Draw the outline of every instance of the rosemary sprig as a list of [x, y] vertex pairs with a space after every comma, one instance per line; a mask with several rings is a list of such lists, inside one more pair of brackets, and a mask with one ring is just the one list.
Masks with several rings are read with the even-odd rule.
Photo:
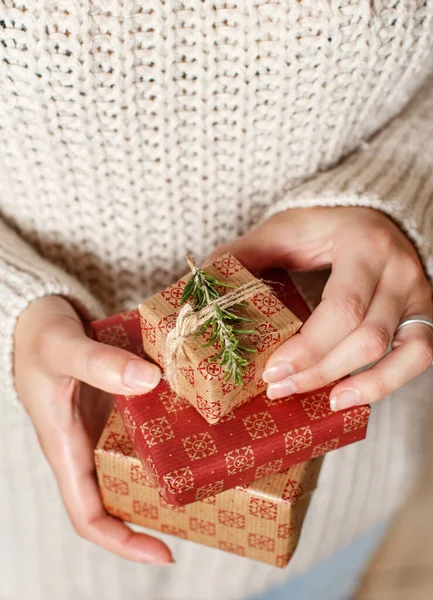
[[223, 287], [235, 289], [236, 287], [219, 281], [215, 278], [211, 276], [201, 269], [197, 267], [192, 257], [188, 256], [186, 258], [188, 265], [191, 269], [192, 275], [185, 287], [179, 303], [183, 304], [192, 297], [192, 305], [194, 310], [198, 310], [210, 304], [212, 300], [221, 297], [216, 287]]
[[[248, 365], [248, 360], [243, 353], [253, 353], [257, 350], [240, 345], [238, 337], [253, 334], [254, 330], [242, 328], [242, 323], [249, 323], [253, 320], [236, 314], [230, 310], [222, 309], [218, 304], [214, 304], [215, 312], [195, 335], [201, 335], [211, 328], [210, 339], [201, 347], [210, 347], [219, 343], [222, 349], [214, 356], [210, 358], [210, 362], [218, 361], [225, 370], [225, 382], [233, 380], [236, 386], [243, 385], [243, 377]], [[236, 289], [236, 287], [219, 281], [201, 269], [197, 267], [193, 259], [187, 255], [187, 261], [192, 273], [186, 285], [180, 301], [181, 305], [191, 299], [191, 304], [194, 310], [200, 310], [221, 296], [217, 288], [222, 287]], [[235, 306], [245, 306], [242, 302]]]

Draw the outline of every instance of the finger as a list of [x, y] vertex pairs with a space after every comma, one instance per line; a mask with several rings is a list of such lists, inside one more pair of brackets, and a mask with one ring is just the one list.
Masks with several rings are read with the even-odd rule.
[[406, 299], [387, 291], [383, 293], [379, 286], [363, 322], [357, 329], [345, 338], [316, 364], [285, 380], [272, 384], [268, 388], [268, 394], [270, 398], [279, 398], [290, 394], [310, 391], [324, 386], [382, 358], [390, 343], [396, 330]]
[[94, 388], [84, 384], [80, 384], [79, 409], [87, 434], [93, 447], [96, 446], [102, 434], [104, 428], [112, 412], [115, 401], [113, 395]]
[[94, 474], [89, 470], [85, 473], [81, 466], [72, 478], [70, 472], [74, 470], [73, 460], [69, 466], [69, 478], [66, 482], [61, 480], [59, 485], [68, 513], [76, 531], [80, 536], [105, 549], [129, 560], [157, 564], [165, 564], [173, 562], [171, 552], [163, 542], [148, 535], [134, 532], [119, 520], [106, 514], [101, 501], [97, 484]]
[[266, 383], [273, 384], [311, 367], [319, 362], [346, 337], [361, 324], [367, 311], [384, 266], [383, 261], [372, 262], [366, 253], [354, 257], [352, 252], [344, 249], [335, 260], [332, 272], [324, 291], [322, 301], [298, 333], [279, 347], [269, 359], [262, 377]]
[[161, 377], [161, 370], [155, 365], [119, 348], [103, 344], [90, 339], [74, 321], [64, 319], [55, 323], [44, 335], [44, 342], [41, 351], [42, 362], [55, 374], [69, 376], [109, 393], [116, 394], [134, 394], [145, 393], [156, 387]]
[[267, 222], [265, 224], [243, 236], [239, 237], [230, 243], [219, 247], [206, 259], [205, 264], [213, 262], [223, 255], [229, 253], [236, 257], [243, 265], [247, 269], [253, 273], [258, 273], [271, 266], [273, 267], [286, 266], [287, 262], [287, 249], [276, 228], [273, 223]]
[[[37, 419], [36, 425], [44, 452], [53, 470], [66, 508], [76, 532], [82, 537], [128, 560], [158, 564], [163, 564], [173, 562], [170, 551], [163, 542], [144, 534], [135, 533], [119, 520], [106, 514], [102, 504], [94, 471], [93, 448], [80, 418], [72, 417], [69, 425], [59, 428], [57, 417], [52, 423], [49, 418]], [[40, 390], [47, 395], [55, 393], [51, 390]]]
[[233, 254], [249, 270], [254, 273], [259, 273], [269, 267], [283, 267], [295, 270], [308, 270], [322, 268], [330, 264], [332, 247], [332, 235], [338, 223], [337, 214], [320, 209], [292, 209], [276, 215], [255, 229], [231, 242], [216, 249], [205, 262], [212, 262], [222, 255], [228, 253]]
[[433, 359], [433, 332], [429, 327], [421, 325], [410, 325], [398, 335], [399, 343], [388, 355], [370, 369], [352, 377], [336, 385], [330, 396], [331, 408], [336, 411], [362, 404], [368, 404], [376, 402], [398, 389], [422, 373], [432, 365]]

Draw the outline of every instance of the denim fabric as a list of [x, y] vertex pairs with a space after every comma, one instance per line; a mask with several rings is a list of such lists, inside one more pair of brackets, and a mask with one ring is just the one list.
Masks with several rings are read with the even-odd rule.
[[253, 597], [251, 600], [348, 600], [352, 598], [361, 577], [368, 563], [387, 530], [390, 523], [386, 522], [376, 526], [361, 536], [357, 538], [348, 546], [342, 549], [328, 559], [319, 563], [302, 575], [291, 578], [282, 585], [269, 591], [263, 595]]

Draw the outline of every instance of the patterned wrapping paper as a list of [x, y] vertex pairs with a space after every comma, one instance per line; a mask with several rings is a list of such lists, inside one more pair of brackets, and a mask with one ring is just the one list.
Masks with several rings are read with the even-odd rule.
[[265, 476], [251, 484], [235, 488], [183, 507], [172, 507], [160, 496], [134, 452], [117, 409], [115, 409], [109, 419], [95, 452], [97, 472], [103, 502], [107, 512], [120, 519], [189, 540], [281, 567], [287, 564], [296, 548], [312, 492], [316, 486], [322, 460], [318, 458], [297, 465], [284, 472]]
[[[322, 455], [327, 452], [365, 438], [370, 409], [367, 405], [333, 413], [328, 405], [331, 386], [309, 393], [271, 401], [262, 393], [225, 416], [218, 424], [210, 425], [188, 402], [171, 391], [166, 382], [162, 381], [156, 389], [146, 395], [116, 398], [124, 424], [136, 453], [164, 499], [171, 504], [181, 506], [194, 502], [243, 484], [247, 484], [267, 474], [284, 470], [294, 465]], [[139, 315], [137, 311], [131, 311], [93, 323], [94, 334], [99, 341], [127, 349], [145, 358], [141, 342]], [[293, 285], [284, 274], [271, 273], [280, 298], [291, 305], [295, 304], [302, 319], [308, 317], [308, 310]]]
[[[177, 393], [188, 400], [209, 423], [216, 423], [232, 410], [250, 398], [255, 396], [266, 388], [261, 376], [267, 360], [277, 347], [299, 330], [302, 322], [273, 293], [259, 292], [246, 302], [246, 308], [236, 308], [237, 314], [251, 318], [253, 322], [248, 324], [247, 329], [255, 329], [255, 334], [244, 337], [243, 344], [256, 349], [256, 353], [247, 355], [249, 362], [242, 387], [236, 386], [232, 381], [226, 382], [224, 370], [217, 362], [209, 361], [220, 350], [220, 346], [202, 347], [209, 339], [211, 329], [198, 337], [193, 337], [184, 344], [183, 352], [179, 360]], [[180, 307], [180, 301], [185, 285], [189, 278], [190, 274], [145, 301], [139, 308], [143, 339], [143, 346], [146, 354], [163, 367], [166, 340], [168, 332], [174, 327]], [[205, 267], [206, 272], [222, 282], [237, 286], [240, 286], [256, 279], [232, 255], [226, 255]], [[221, 289], [222, 294], [228, 289]]]

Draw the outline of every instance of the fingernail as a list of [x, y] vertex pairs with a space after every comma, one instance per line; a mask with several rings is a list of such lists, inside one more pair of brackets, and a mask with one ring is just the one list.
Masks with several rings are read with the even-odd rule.
[[127, 387], [135, 391], [148, 391], [157, 386], [161, 378], [161, 371], [157, 366], [145, 361], [136, 359], [131, 359], [127, 364], [124, 373], [124, 381]]
[[272, 400], [282, 398], [290, 395], [296, 393], [296, 388], [290, 377], [279, 382], [270, 384], [267, 389], [267, 397]]
[[358, 390], [352, 389], [350, 390], [345, 390], [341, 392], [335, 394], [331, 392], [330, 401], [330, 407], [332, 411], [337, 411], [352, 407], [361, 404], [361, 396]]
[[278, 361], [266, 368], [262, 375], [264, 381], [269, 384], [273, 383], [278, 382], [294, 374], [294, 370], [292, 365], [287, 361]]

